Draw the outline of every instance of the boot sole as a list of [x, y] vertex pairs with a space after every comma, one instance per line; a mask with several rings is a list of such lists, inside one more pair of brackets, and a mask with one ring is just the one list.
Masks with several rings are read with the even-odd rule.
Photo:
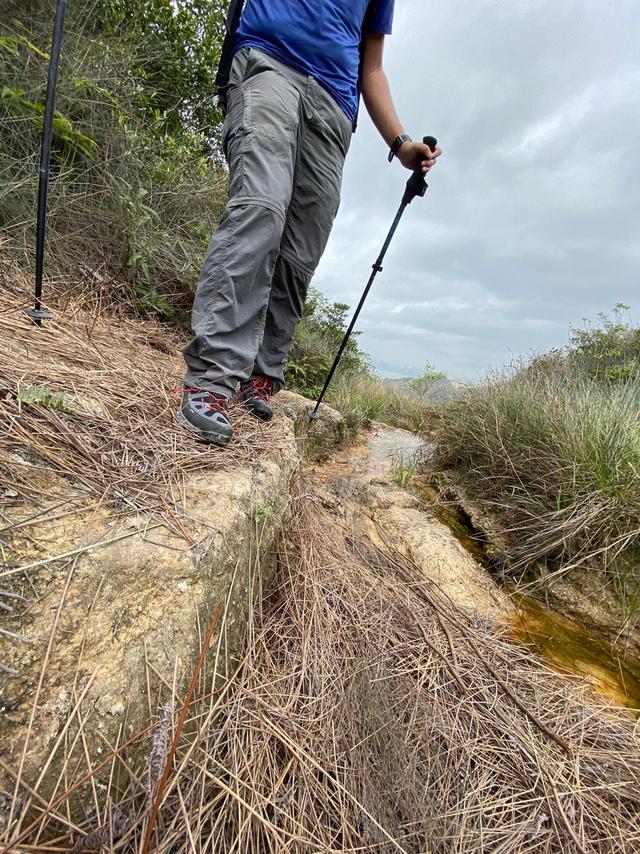
[[227, 446], [233, 436], [211, 431], [203, 431], [193, 425], [184, 415], [181, 410], [177, 410], [176, 416], [178, 423], [193, 435], [198, 437], [208, 444], [213, 444], [222, 447]]

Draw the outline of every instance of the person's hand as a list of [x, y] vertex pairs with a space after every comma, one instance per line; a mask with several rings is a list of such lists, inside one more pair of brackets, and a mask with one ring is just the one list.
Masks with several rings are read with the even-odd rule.
[[406, 141], [401, 145], [396, 154], [397, 157], [404, 167], [412, 171], [421, 163], [422, 171], [425, 175], [435, 164], [437, 159], [442, 153], [440, 147], [436, 147], [435, 151], [432, 153], [428, 146], [421, 142]]

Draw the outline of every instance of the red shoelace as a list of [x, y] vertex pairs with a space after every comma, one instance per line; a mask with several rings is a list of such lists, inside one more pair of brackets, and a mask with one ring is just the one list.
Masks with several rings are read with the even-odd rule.
[[263, 376], [257, 376], [252, 378], [249, 385], [241, 391], [240, 398], [242, 398], [253, 391], [254, 396], [268, 403], [273, 394], [273, 382], [269, 377]]
[[191, 393], [201, 395], [207, 395], [207, 399], [201, 402], [207, 411], [214, 412], [227, 416], [228, 414], [228, 403], [224, 395], [219, 395], [205, 389], [187, 387], [183, 388], [176, 388], [171, 391], [177, 399], [184, 393]]

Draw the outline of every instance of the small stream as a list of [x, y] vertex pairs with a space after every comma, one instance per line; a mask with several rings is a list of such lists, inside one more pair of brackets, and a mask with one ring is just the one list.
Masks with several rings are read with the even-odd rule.
[[403, 429], [395, 428], [378, 428], [373, 431], [368, 441], [367, 452], [367, 467], [369, 472], [373, 474], [382, 471], [387, 471], [399, 465], [406, 467], [413, 466], [422, 461], [430, 454], [430, 445], [423, 440], [419, 435]]
[[517, 617], [514, 621], [513, 638], [523, 643], [546, 660], [552, 668], [562, 672], [583, 677], [600, 694], [610, 703], [640, 712], [640, 663], [622, 658], [607, 644], [588, 635], [579, 624], [544, 606], [539, 600], [512, 594], [517, 606]]
[[[582, 626], [547, 607], [537, 599], [510, 592], [516, 607], [511, 636], [543, 658], [553, 670], [585, 679], [608, 703], [640, 712], [640, 661], [624, 659], [609, 645], [588, 633]], [[378, 475], [410, 470], [417, 463], [429, 458], [433, 449], [417, 435], [401, 429], [375, 428], [368, 441], [367, 468], [371, 474]], [[444, 506], [435, 504], [430, 494], [420, 489], [423, 499], [430, 505], [438, 519], [450, 529], [453, 535], [480, 565], [488, 570], [488, 561], [483, 543], [471, 535], [463, 520], [455, 512]]]

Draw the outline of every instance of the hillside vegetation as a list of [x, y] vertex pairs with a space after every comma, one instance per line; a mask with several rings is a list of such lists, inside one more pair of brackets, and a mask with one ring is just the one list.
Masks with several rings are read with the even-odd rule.
[[[343, 414], [351, 430], [357, 431], [373, 420], [408, 429], [419, 431], [426, 429], [431, 409], [422, 399], [410, 397], [380, 379], [375, 373], [367, 353], [360, 348], [358, 341], [359, 333], [355, 332], [349, 341], [326, 399]], [[319, 292], [312, 288], [306, 303], [303, 317], [298, 327], [290, 354], [286, 377], [288, 386], [313, 399], [321, 392], [324, 382], [347, 328], [351, 308], [343, 303], [331, 303]]]
[[573, 329], [567, 349], [553, 351], [492, 379], [442, 408], [437, 431], [437, 466], [442, 470], [455, 470], [469, 492], [501, 519], [506, 535], [509, 572], [518, 577], [540, 572], [560, 574], [578, 565], [603, 567], [627, 598], [628, 606], [635, 611], [640, 595], [640, 574], [637, 567], [640, 554], [640, 328], [624, 321], [625, 306], [618, 306], [613, 317], [601, 316], [599, 325]]
[[[69, 3], [60, 68], [54, 128], [48, 230], [47, 272], [57, 277], [88, 278], [103, 301], [118, 301], [134, 307], [139, 313], [173, 320], [178, 310], [187, 309], [205, 247], [226, 198], [226, 178], [217, 148], [221, 118], [214, 96], [212, 69], [216, 67], [222, 24], [222, 4], [208, 0], [182, 0], [178, 7], [169, 0], [94, 0], [88, 3]], [[0, 0], [0, 128], [0, 222], [5, 250], [28, 267], [32, 262], [40, 148], [50, 43], [55, 2]]]
[[[0, 851], [243, 852], [535, 852], [638, 851], [640, 802], [638, 726], [576, 679], [565, 680], [506, 635], [516, 609], [417, 493], [408, 491], [416, 466], [392, 455], [395, 430], [379, 437], [385, 464], [373, 452], [370, 436], [337, 452], [349, 434], [373, 418], [424, 431], [437, 411], [421, 400], [436, 372], [429, 364], [409, 397], [381, 383], [354, 335], [328, 397], [347, 417], [327, 411], [310, 425], [307, 400], [281, 393], [269, 425], [234, 404], [235, 440], [227, 450], [198, 443], [174, 419], [189, 308], [206, 244], [226, 201], [226, 174], [218, 144], [220, 121], [212, 87], [224, 17], [219, 0], [70, 0], [55, 128], [45, 295], [54, 318], [39, 329], [21, 311], [31, 300], [39, 147], [54, 0], [0, 0], [0, 641]], [[473, 486], [514, 530], [512, 562], [529, 570], [529, 553], [563, 566], [597, 556], [624, 582], [621, 558], [638, 546], [638, 330], [606, 319], [601, 328], [576, 331], [571, 350], [547, 356], [443, 406], [439, 418], [439, 464]], [[345, 330], [350, 308], [312, 290], [290, 354], [288, 385], [317, 396]]]

